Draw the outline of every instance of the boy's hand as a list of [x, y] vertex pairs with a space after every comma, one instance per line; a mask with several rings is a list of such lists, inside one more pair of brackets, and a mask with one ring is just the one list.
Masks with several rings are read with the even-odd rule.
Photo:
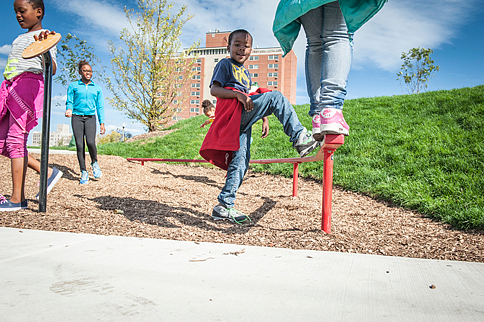
[[67, 109], [65, 113], [65, 116], [68, 117], [72, 117], [72, 111], [73, 110]]
[[55, 33], [55, 31], [51, 31], [45, 30], [47, 31], [43, 31], [37, 36], [38, 35], [34, 35], [34, 39], [37, 41], [40, 40], [47, 39], [47, 37], [49, 34], [54, 35]]
[[267, 117], [263, 117], [262, 120], [263, 120], [262, 127], [262, 134], [261, 138], [264, 138], [268, 136], [269, 132], [269, 126], [268, 119]]
[[254, 105], [252, 99], [248, 96], [242, 93], [238, 92], [237, 93], [237, 99], [242, 103], [245, 110], [248, 111], [252, 111], [254, 107]]

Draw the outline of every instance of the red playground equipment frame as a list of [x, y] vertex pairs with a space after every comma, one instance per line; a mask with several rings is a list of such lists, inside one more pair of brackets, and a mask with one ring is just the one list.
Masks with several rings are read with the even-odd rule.
[[[333, 179], [333, 163], [334, 153], [338, 147], [344, 144], [344, 135], [333, 135], [329, 134], [324, 137], [322, 146], [316, 155], [307, 157], [299, 158], [264, 159], [258, 160], [250, 160], [250, 163], [260, 164], [281, 163], [293, 163], [293, 197], [297, 197], [298, 176], [299, 163], [319, 161], [323, 160], [323, 181], [322, 204], [322, 222], [321, 229], [325, 232], [331, 234], [332, 195]], [[140, 161], [142, 166], [147, 161], [174, 162], [209, 163], [207, 160], [201, 159], [174, 159], [152, 158], [127, 158], [128, 161]]]

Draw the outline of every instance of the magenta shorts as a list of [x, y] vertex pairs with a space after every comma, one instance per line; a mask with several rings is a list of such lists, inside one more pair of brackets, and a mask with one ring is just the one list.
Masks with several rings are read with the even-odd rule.
[[42, 74], [23, 73], [11, 81], [4, 81], [1, 86], [0, 93], [0, 154], [10, 158], [21, 158], [27, 155], [27, 141], [30, 130], [38, 124], [38, 118], [42, 115], [44, 83]]

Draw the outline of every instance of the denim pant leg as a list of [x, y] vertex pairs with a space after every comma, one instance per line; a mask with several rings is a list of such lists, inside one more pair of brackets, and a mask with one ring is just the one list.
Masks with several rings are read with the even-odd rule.
[[290, 142], [295, 142], [304, 128], [300, 122], [294, 109], [287, 98], [279, 91], [270, 91], [262, 94], [251, 96], [255, 108], [251, 111], [243, 111], [241, 119], [241, 132], [247, 131], [247, 129], [252, 127], [252, 125], [263, 117], [273, 114], [275, 115], [283, 126], [284, 132], [290, 138]]
[[314, 9], [299, 18], [306, 32], [307, 42], [305, 65], [307, 89], [310, 100], [310, 116], [320, 113], [323, 109], [328, 107], [342, 109], [346, 93], [346, 88], [352, 60], [352, 34], [348, 33], [347, 27], [337, 0]]
[[277, 117], [283, 126], [285, 132], [290, 138], [290, 142], [295, 142], [304, 128], [299, 121], [296, 112], [288, 100], [279, 91], [274, 91], [252, 96], [251, 97], [254, 103], [254, 109], [251, 111], [242, 110], [239, 140], [240, 146], [238, 151], [233, 152], [233, 158], [227, 170], [227, 176], [224, 187], [218, 197], [218, 202], [228, 208], [233, 208], [236, 194], [248, 169], [250, 158], [250, 142], [252, 125], [263, 117], [273, 114]]
[[229, 165], [224, 187], [218, 197], [219, 203], [227, 208], [233, 208], [236, 196], [236, 193], [239, 188], [248, 169], [250, 158], [250, 147], [251, 127], [246, 131], [240, 133], [239, 138], [240, 147], [238, 151], [234, 151], [232, 160]]

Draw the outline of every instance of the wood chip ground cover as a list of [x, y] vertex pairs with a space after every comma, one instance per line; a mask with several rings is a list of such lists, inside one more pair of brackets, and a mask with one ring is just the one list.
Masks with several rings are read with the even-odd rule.
[[[332, 233], [328, 235], [321, 231], [321, 211], [322, 189], [321, 183], [311, 180], [299, 179], [298, 198], [292, 198], [292, 179], [258, 173], [249, 172], [237, 195], [236, 208], [250, 216], [253, 220], [249, 225], [241, 226], [228, 222], [211, 220], [210, 215], [224, 182], [225, 172], [218, 169], [198, 166], [148, 162], [143, 165], [115, 156], [98, 156], [103, 173], [102, 179], [91, 178], [88, 185], [79, 185], [80, 173], [76, 156], [72, 154], [66, 155], [54, 154], [49, 156], [49, 163], [65, 173], [48, 196], [47, 213], [39, 213], [35, 196], [38, 190], [39, 175], [28, 169], [26, 183], [26, 197], [30, 203], [28, 209], [12, 212], [0, 212], [0, 226], [40, 230], [113, 235], [260, 246], [371, 254], [433, 259], [484, 262], [484, 233], [480, 231], [460, 231], [422, 216], [417, 213], [388, 205], [365, 196], [335, 188], [333, 194]], [[0, 157], [0, 193], [9, 197], [11, 191], [10, 159]]]

